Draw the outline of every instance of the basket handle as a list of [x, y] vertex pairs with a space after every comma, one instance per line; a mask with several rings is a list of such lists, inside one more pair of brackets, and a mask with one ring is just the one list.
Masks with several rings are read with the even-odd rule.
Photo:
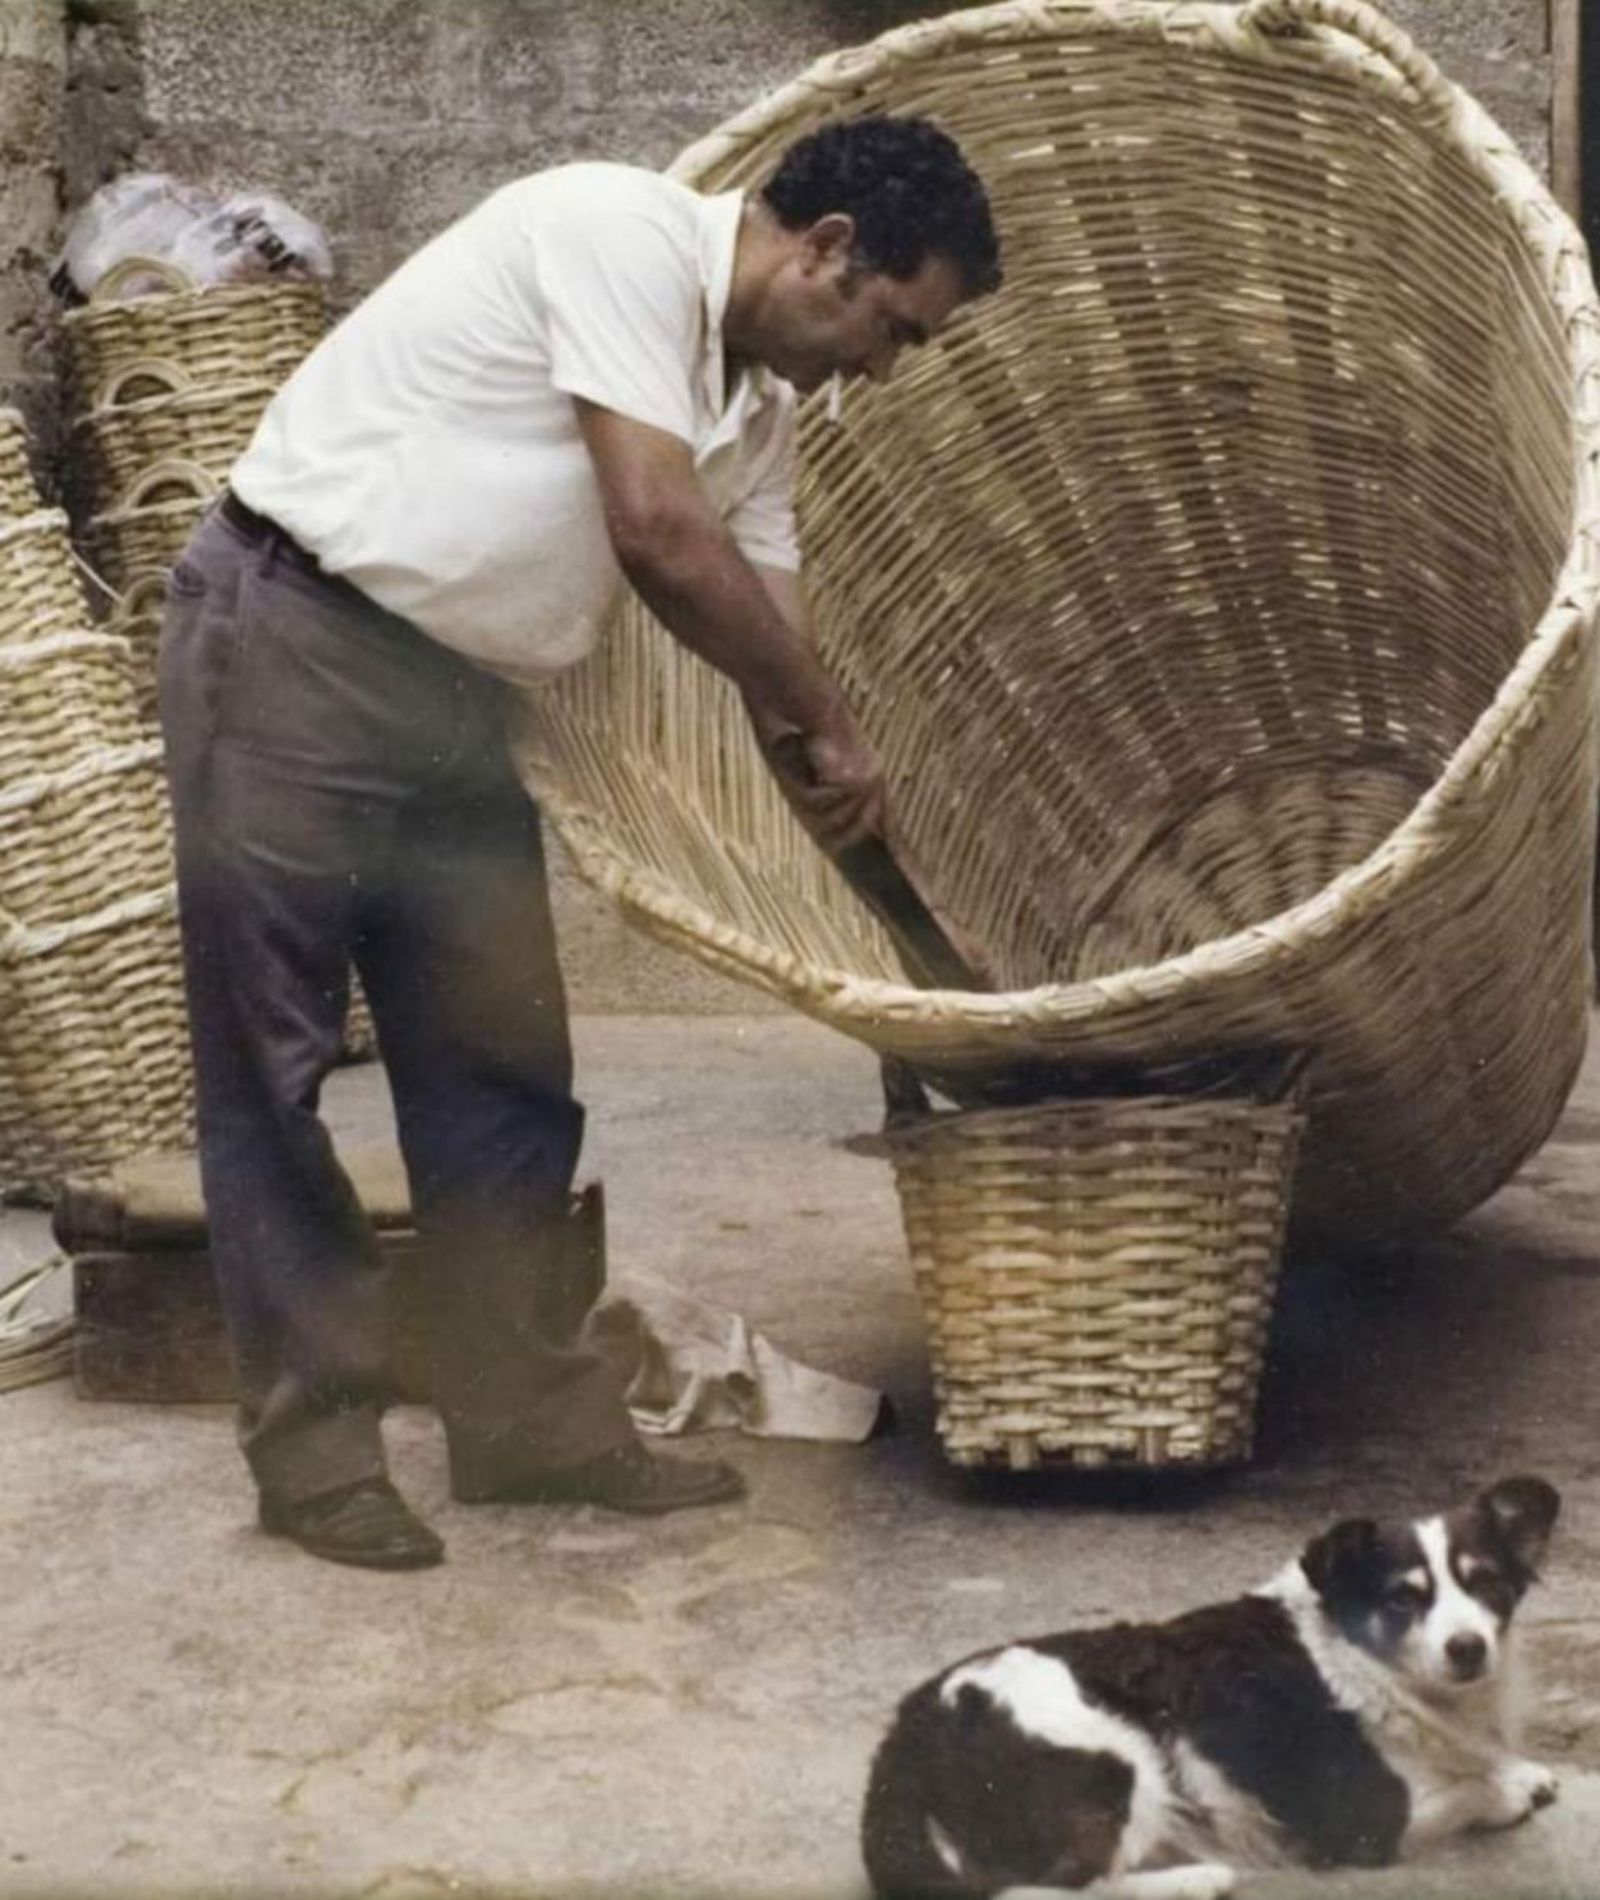
[[220, 484], [216, 476], [194, 461], [173, 458], [152, 464], [142, 471], [119, 500], [115, 513], [147, 505], [149, 496], [160, 487], [168, 484], [181, 485], [189, 496], [197, 500], [210, 500], [219, 492]]
[[1447, 125], [1456, 112], [1459, 94], [1438, 67], [1402, 30], [1363, 0], [1246, 0], [1240, 11], [1240, 22], [1246, 29], [1269, 35], [1292, 35], [1313, 24], [1331, 27], [1354, 38], [1388, 61], [1416, 94], [1430, 120]]
[[130, 382], [143, 378], [153, 379], [165, 384], [165, 394], [179, 394], [190, 386], [191, 378], [182, 367], [169, 359], [151, 357], [131, 361], [107, 377], [95, 392], [91, 406], [92, 412], [119, 406], [123, 399], [123, 392]]
[[179, 269], [163, 260], [135, 253], [120, 259], [101, 275], [90, 294], [89, 303], [114, 302], [125, 283], [136, 277], [152, 277], [158, 280], [167, 292], [186, 292], [196, 288], [191, 280]]
[[166, 570], [144, 570], [136, 575], [125, 587], [119, 597], [114, 617], [107, 623], [111, 630], [119, 632], [126, 621], [143, 617], [164, 609], [168, 586]]

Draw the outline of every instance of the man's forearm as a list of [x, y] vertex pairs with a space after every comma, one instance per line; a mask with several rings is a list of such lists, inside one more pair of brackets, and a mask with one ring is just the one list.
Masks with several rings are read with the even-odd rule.
[[682, 516], [618, 547], [619, 560], [630, 583], [670, 632], [692, 651], [732, 679], [760, 718], [810, 732], [825, 723], [837, 691], [806, 634], [780, 611], [761, 578], [722, 523], [708, 512], [702, 517]]

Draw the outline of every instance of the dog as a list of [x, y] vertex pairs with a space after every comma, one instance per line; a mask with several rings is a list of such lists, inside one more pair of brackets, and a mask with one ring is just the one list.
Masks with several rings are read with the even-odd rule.
[[1543, 1479], [1520, 1475], [1494, 1484], [1463, 1508], [1396, 1527], [1359, 1517], [1336, 1523], [1259, 1590], [1164, 1622], [1076, 1631], [986, 1650], [947, 1669], [905, 1697], [874, 1759], [861, 1827], [864, 1862], [879, 1900], [987, 1900], [1010, 1891], [1084, 1889], [1129, 1900], [1209, 1900], [1233, 1891], [1237, 1867], [1385, 1865], [1467, 1829], [1513, 1827], [1556, 1797], [1556, 1777], [1517, 1752], [1519, 1677], [1511, 1619], [1542, 1559], [1561, 1501]]

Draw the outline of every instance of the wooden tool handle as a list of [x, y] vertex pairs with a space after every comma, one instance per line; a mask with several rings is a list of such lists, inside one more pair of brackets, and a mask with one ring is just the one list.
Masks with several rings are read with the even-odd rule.
[[832, 861], [851, 886], [889, 931], [913, 980], [919, 987], [980, 990], [991, 986], [957, 948], [945, 926], [885, 840], [874, 836], [833, 854]]
[[[957, 947], [954, 928], [942, 919], [885, 837], [873, 836], [829, 853], [831, 861], [892, 937], [913, 982], [921, 988], [988, 990], [994, 985], [973, 954]], [[763, 749], [778, 776], [802, 787], [817, 783], [803, 735], [793, 731], [767, 743]]]

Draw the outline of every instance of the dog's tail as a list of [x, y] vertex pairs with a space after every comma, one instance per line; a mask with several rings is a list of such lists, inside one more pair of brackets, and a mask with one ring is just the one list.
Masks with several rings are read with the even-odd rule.
[[986, 1882], [967, 1873], [952, 1842], [940, 1854], [938, 1825], [906, 1777], [885, 1764], [886, 1749], [880, 1750], [868, 1788], [862, 1827], [862, 1851], [867, 1873], [878, 1900], [986, 1900], [992, 1890]]
[[1126, 1759], [1108, 1752], [1065, 1748], [1024, 1739], [978, 1693], [962, 1691], [953, 1708], [940, 1707], [930, 1686], [907, 1699], [873, 1763], [862, 1820], [863, 1857], [878, 1900], [987, 1900], [1013, 1886], [1083, 1889], [1112, 1871], [1130, 1805], [1136, 1770]]

